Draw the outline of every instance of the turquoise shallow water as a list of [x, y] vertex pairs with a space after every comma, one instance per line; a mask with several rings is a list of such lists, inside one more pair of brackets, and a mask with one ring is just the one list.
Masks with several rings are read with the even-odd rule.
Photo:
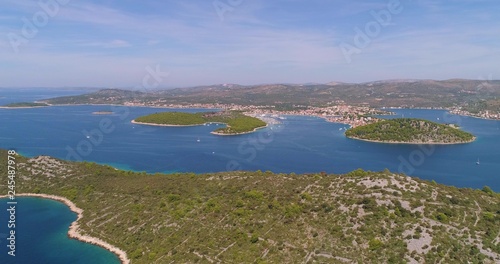
[[[332, 173], [344, 173], [359, 168], [377, 171], [387, 168], [395, 172], [402, 172], [412, 176], [460, 187], [481, 188], [486, 185], [500, 192], [500, 121], [485, 120], [448, 114], [441, 110], [395, 110], [399, 115], [386, 117], [417, 117], [443, 123], [453, 123], [478, 136], [477, 140], [471, 144], [427, 146], [370, 143], [346, 138], [343, 133], [344, 124], [329, 123], [319, 118], [295, 116], [288, 116], [278, 125], [274, 125], [251, 134], [227, 137], [217, 136], [210, 134], [218, 125], [191, 127], [156, 127], [130, 124], [135, 117], [162, 111], [177, 111], [173, 109], [101, 106], [58, 106], [45, 108], [27, 109], [0, 109], [0, 148], [13, 149], [26, 156], [48, 155], [63, 159], [92, 161], [102, 164], [108, 164], [121, 169], [152, 172], [193, 172], [198, 173], [237, 170], [254, 170], [303, 173], [324, 171]], [[60, 203], [27, 197], [23, 207], [19, 209], [19, 216], [26, 221], [25, 238], [20, 237], [19, 250], [27, 259], [16, 258], [15, 262], [1, 254], [0, 263], [33, 263], [32, 259], [37, 259], [37, 263], [115, 263], [114, 255], [101, 248], [66, 239], [67, 227], [76, 216]], [[35, 100], [67, 94], [56, 90], [45, 90], [33, 96], [31, 92], [0, 89], [0, 105], [5, 103]], [[114, 110], [114, 115], [92, 115], [93, 111]], [[81, 262], [90, 260], [81, 256], [102, 256], [109, 259]], [[45, 261], [53, 257], [61, 257], [67, 254], [68, 258], [59, 262]], [[40, 226], [52, 226], [51, 231], [39, 233]], [[0, 234], [5, 226], [4, 218], [0, 220]], [[180, 109], [189, 112], [207, 111], [200, 109]], [[6, 217], [5, 208], [1, 208], [0, 217]], [[4, 206], [4, 200], [0, 200], [0, 206]], [[475, 164], [480, 158], [480, 165]]]
[[10, 230], [7, 225], [8, 219], [8, 215], [3, 213], [8, 209], [7, 199], [0, 199], [0, 209], [2, 213], [0, 216], [0, 263], [11, 264], [66, 264], [70, 263], [79, 264], [116, 264], [120, 263], [117, 257], [112, 253], [102, 248], [75, 240], [68, 238], [67, 234], [69, 226], [76, 218], [76, 214], [70, 211], [66, 205], [60, 202], [47, 199], [24, 197], [17, 197], [15, 234], [16, 238], [15, 257], [8, 255], [9, 250], [6, 246], [7, 242], [7, 234]]
[[[38, 109], [0, 109], [0, 148], [11, 148], [27, 156], [47, 155], [70, 160], [87, 160], [129, 170], [153, 172], [192, 172], [199, 173], [232, 170], [270, 170], [276, 172], [294, 172], [299, 173], [324, 171], [334, 173], [343, 173], [359, 168], [378, 171], [387, 168], [395, 172], [403, 172], [409, 175], [460, 187], [482, 188], [485, 184], [500, 192], [500, 121], [495, 121], [450, 115], [440, 110], [396, 110], [401, 115], [418, 117], [440, 122], [455, 123], [478, 137], [474, 143], [457, 145], [440, 145], [426, 148], [412, 145], [371, 143], [346, 138], [342, 129], [347, 125], [326, 122], [322, 118], [289, 116], [279, 125], [274, 125], [251, 134], [236, 136], [217, 136], [210, 133], [217, 125], [190, 127], [157, 127], [131, 124], [131, 120], [139, 116], [160, 111], [175, 111], [175, 109], [99, 106], [58, 106]], [[93, 115], [92, 111], [112, 110], [116, 113], [108, 116]], [[181, 109], [188, 112], [205, 111], [200, 109]], [[475, 164], [479, 157], [481, 165]]]

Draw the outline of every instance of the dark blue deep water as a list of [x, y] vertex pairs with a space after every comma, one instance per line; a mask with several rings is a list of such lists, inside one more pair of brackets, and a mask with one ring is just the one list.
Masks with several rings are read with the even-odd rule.
[[[359, 168], [377, 171], [387, 168], [394, 172], [401, 172], [413, 176], [459, 187], [481, 188], [486, 185], [500, 192], [500, 122], [453, 115], [441, 110], [393, 110], [399, 115], [386, 117], [417, 117], [443, 123], [453, 123], [477, 136], [477, 140], [469, 144], [425, 146], [371, 143], [345, 138], [343, 129], [347, 125], [327, 122], [319, 118], [295, 116], [288, 116], [278, 125], [274, 125], [251, 134], [236, 136], [216, 136], [209, 133], [218, 125], [191, 127], [157, 127], [132, 124], [131, 120], [140, 116], [161, 111], [181, 111], [194, 112], [207, 110], [195, 109], [185, 110], [114, 106], [62, 106], [26, 109], [0, 109], [0, 148], [13, 149], [26, 156], [48, 155], [63, 159], [92, 161], [128, 170], [154, 172], [191, 172], [200, 173], [233, 170], [269, 170], [275, 172], [293, 172], [297, 173], [314, 172], [344, 173]], [[0, 89], [0, 105], [9, 98], [12, 103], [17, 95], [25, 101], [30, 96], [25, 91], [11, 92], [2, 100], [2, 92], [6, 91]], [[56, 90], [45, 90], [34, 100], [66, 94]], [[93, 115], [94, 111], [114, 111], [113, 115]], [[475, 164], [479, 158], [480, 165]]]

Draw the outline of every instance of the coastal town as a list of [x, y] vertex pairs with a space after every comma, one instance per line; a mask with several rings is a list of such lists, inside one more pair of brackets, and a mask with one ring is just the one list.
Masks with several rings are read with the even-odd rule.
[[[295, 106], [297, 110], [276, 110], [274, 106], [269, 105], [259, 106], [251, 105], [223, 104], [169, 104], [161, 100], [156, 100], [147, 102], [135, 101], [125, 102], [124, 106], [141, 106], [173, 108], [183, 109], [188, 108], [213, 109], [235, 110], [245, 112], [245, 114], [258, 117], [264, 115], [291, 115], [314, 116], [322, 118], [330, 122], [343, 123], [355, 127], [373, 123], [380, 119], [373, 116], [380, 115], [392, 115], [389, 108], [376, 109], [366, 106], [356, 106], [345, 104], [341, 99], [331, 103], [335, 105], [325, 107], [303, 106]], [[451, 114], [475, 117], [485, 119], [500, 120], [500, 112], [487, 111], [481, 111], [478, 113], [472, 113], [463, 109], [462, 107], [453, 107], [451, 108], [440, 108], [438, 109], [449, 110]]]
[[489, 110], [480, 111], [477, 113], [472, 113], [469, 111], [465, 110], [464, 111], [462, 107], [454, 107], [450, 109], [449, 108], [450, 113], [458, 115], [469, 116], [478, 118], [487, 119], [500, 120], [500, 110], [499, 112], [487, 111]]
[[330, 122], [342, 123], [347, 124], [353, 127], [369, 124], [377, 121], [378, 119], [374, 115], [391, 115], [392, 113], [384, 110], [380, 110], [364, 106], [354, 106], [348, 105], [340, 101], [334, 102], [339, 105], [324, 107], [302, 106], [295, 106], [297, 110], [276, 110], [274, 106], [265, 106], [226, 104], [167, 104], [159, 100], [158, 101], [142, 102], [137, 101], [125, 102], [124, 106], [142, 106], [168, 108], [180, 109], [184, 109], [188, 108], [193, 109], [219, 109], [237, 111], [242, 111], [247, 115], [257, 117], [259, 118], [270, 115], [288, 115], [311, 116], [322, 118]]

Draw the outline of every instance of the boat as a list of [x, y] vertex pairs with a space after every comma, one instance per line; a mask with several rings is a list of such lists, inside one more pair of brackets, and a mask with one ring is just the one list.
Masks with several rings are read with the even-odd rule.
[[476, 165], [480, 165], [480, 164], [479, 157], [476, 163]]
[[201, 141], [199, 137], [197, 140], [197, 142], [200, 142]]

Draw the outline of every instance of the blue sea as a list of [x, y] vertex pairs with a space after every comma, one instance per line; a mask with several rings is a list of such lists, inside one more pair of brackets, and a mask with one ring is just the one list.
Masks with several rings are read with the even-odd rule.
[[[110, 252], [100, 247], [68, 238], [67, 234], [69, 226], [77, 217], [66, 205], [60, 202], [47, 199], [24, 197], [18, 197], [16, 200], [15, 211], [16, 215], [15, 222], [15, 228], [9, 229], [7, 225], [9, 218], [9, 214], [4, 214], [10, 205], [7, 205], [8, 199], [0, 199], [0, 224], [0, 263], [5, 264], [56, 264], [60, 263], [83, 264], [99, 263], [114, 264], [119, 264], [120, 262], [117, 256]], [[11, 229], [15, 231], [15, 246], [14, 257], [7, 253], [12, 250], [7, 247]]]
[[[321, 118], [298, 116], [283, 116], [279, 124], [275, 124], [251, 134], [235, 136], [217, 136], [209, 133], [221, 125], [214, 124], [194, 127], [157, 127], [132, 124], [130, 120], [143, 115], [163, 111], [175, 111], [198, 112], [205, 109], [167, 109], [143, 107], [105, 106], [59, 106], [43, 108], [13, 109], [0, 109], [0, 148], [13, 149], [26, 156], [48, 155], [63, 159], [78, 161], [90, 161], [109, 165], [126, 170], [169, 173], [178, 172], [192, 172], [197, 173], [240, 170], [306, 173], [313, 172], [344, 173], [360, 168], [377, 171], [387, 168], [391, 171], [459, 187], [480, 188], [486, 185], [500, 192], [500, 121], [486, 120], [449, 114], [442, 110], [393, 109], [397, 115], [385, 118], [406, 117], [416, 117], [442, 123], [452, 123], [477, 136], [477, 140], [471, 144], [449, 145], [427, 145], [381, 144], [348, 139], [343, 135], [347, 125], [327, 122]], [[0, 90], [0, 105], [11, 102], [36, 100], [63, 95], [84, 93], [80, 91], [39, 90], [35, 98], [30, 96], [28, 91]], [[94, 115], [95, 111], [113, 111], [113, 115]]]

